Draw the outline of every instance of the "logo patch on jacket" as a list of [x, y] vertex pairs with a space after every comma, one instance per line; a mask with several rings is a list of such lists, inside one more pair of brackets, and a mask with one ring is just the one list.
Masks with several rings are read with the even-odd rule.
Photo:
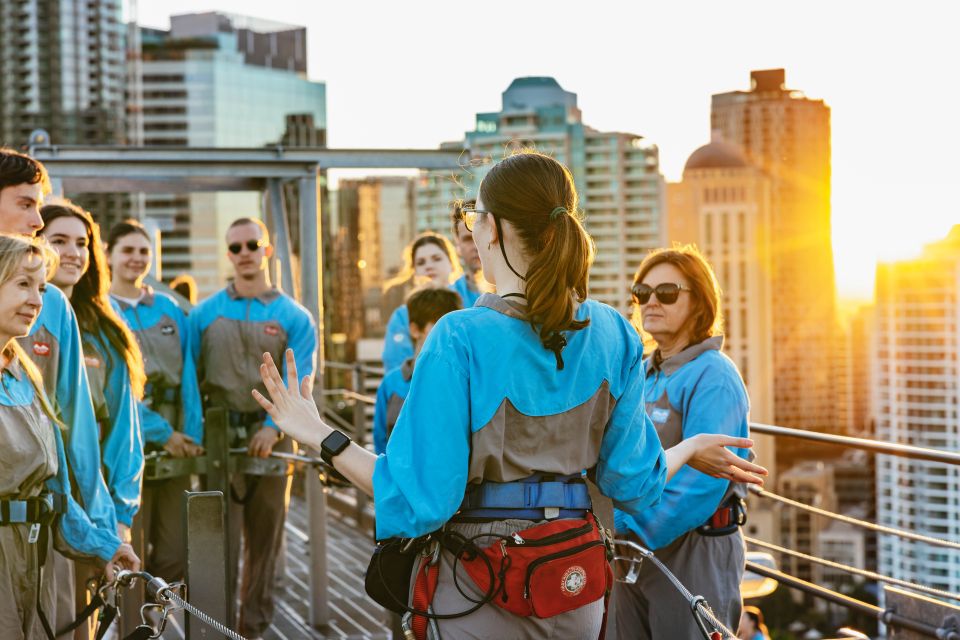
[[41, 342], [33, 342], [33, 353], [38, 356], [45, 357], [50, 355], [51, 349], [49, 343]]
[[161, 331], [162, 335], [171, 335], [175, 333], [175, 327], [172, 325], [165, 325], [161, 327]]
[[574, 565], [566, 570], [563, 575], [561, 581], [561, 587], [562, 593], [566, 596], [574, 596], [578, 594], [584, 589], [587, 580], [586, 575], [586, 571], [580, 566]]
[[96, 368], [100, 368], [101, 364], [101, 360], [93, 356], [84, 356], [84, 361], [86, 366]]
[[654, 408], [651, 413], [651, 420], [656, 423], [661, 424], [665, 423], [668, 419], [670, 414], [670, 410], [665, 408]]
[[280, 329], [275, 325], [267, 324], [264, 328], [264, 333], [269, 336], [276, 336], [280, 334]]

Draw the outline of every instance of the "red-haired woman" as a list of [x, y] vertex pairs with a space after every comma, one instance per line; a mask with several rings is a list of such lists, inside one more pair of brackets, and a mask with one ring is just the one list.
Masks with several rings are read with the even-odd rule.
[[[723, 352], [721, 292], [712, 268], [695, 247], [688, 246], [655, 251], [640, 264], [632, 289], [635, 307], [634, 322], [657, 347], [643, 365], [646, 410], [664, 447], [672, 447], [704, 434], [745, 438], [749, 436], [747, 392], [737, 367]], [[616, 530], [650, 548], [692, 592], [706, 597], [718, 619], [731, 629], [736, 629], [741, 612], [740, 582], [744, 571], [745, 553], [740, 528], [745, 487], [732, 476], [709, 477], [692, 469], [681, 470], [666, 485], [659, 503], [636, 514], [616, 512]], [[620, 638], [698, 637], [699, 631], [686, 602], [655, 566], [643, 562], [636, 584], [617, 584], [614, 593], [616, 629]], [[737, 453], [744, 458], [749, 452], [741, 448]]]

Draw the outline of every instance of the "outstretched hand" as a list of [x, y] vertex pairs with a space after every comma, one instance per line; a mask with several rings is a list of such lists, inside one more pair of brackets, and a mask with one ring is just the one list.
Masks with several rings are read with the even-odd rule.
[[308, 376], [298, 383], [298, 375], [293, 350], [287, 349], [285, 353], [287, 372], [287, 380], [285, 384], [277, 367], [269, 353], [264, 353], [260, 371], [261, 378], [269, 395], [269, 399], [256, 390], [252, 391], [253, 396], [281, 430], [297, 441], [317, 449], [322, 441], [333, 430], [321, 420], [317, 406], [312, 397], [312, 379]]
[[743, 459], [727, 448], [751, 448], [754, 443], [749, 439], [716, 434], [699, 434], [683, 441], [694, 449], [687, 462], [689, 466], [711, 476], [741, 483], [763, 485], [763, 477], [768, 476], [768, 471], [763, 467]]

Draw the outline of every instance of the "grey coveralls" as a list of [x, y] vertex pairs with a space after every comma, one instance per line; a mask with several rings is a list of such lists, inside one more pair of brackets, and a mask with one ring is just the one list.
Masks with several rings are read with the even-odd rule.
[[[40, 596], [41, 607], [52, 626], [56, 619], [56, 583], [53, 569], [52, 536], [48, 536], [42, 584], [38, 584], [38, 543], [28, 543], [30, 524], [0, 525], [0, 629], [4, 638], [12, 640], [46, 639], [36, 608], [38, 589], [42, 589]], [[0, 500], [23, 500], [40, 494], [46, 479], [56, 474], [59, 465], [53, 427], [36, 402], [26, 405], [12, 406], [0, 401]], [[21, 377], [27, 375], [15, 364], [11, 367], [0, 369], [0, 379], [5, 385], [9, 376]]]

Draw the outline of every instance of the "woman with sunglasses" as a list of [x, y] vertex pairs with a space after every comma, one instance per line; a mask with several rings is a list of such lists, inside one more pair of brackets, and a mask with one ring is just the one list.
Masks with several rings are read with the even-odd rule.
[[[145, 445], [148, 452], [164, 450], [174, 457], [193, 457], [202, 454], [203, 429], [201, 401], [195, 368], [190, 353], [187, 317], [175, 299], [144, 284], [152, 259], [152, 245], [146, 229], [134, 219], [116, 224], [109, 232], [107, 246], [112, 278], [110, 292], [125, 321], [136, 337], [144, 358], [146, 381], [144, 398], [140, 406]], [[143, 518], [145, 537], [151, 550], [145, 564], [149, 571], [168, 580], [180, 580], [184, 574], [184, 552], [182, 495], [192, 487], [190, 475], [160, 480], [146, 481], [143, 490]]]
[[[570, 172], [553, 158], [526, 150], [510, 156], [491, 168], [480, 186], [476, 207], [464, 211], [464, 220], [476, 241], [485, 280], [496, 286], [497, 294], [483, 294], [471, 308], [449, 313], [437, 322], [420, 354], [408, 397], [383, 455], [375, 456], [323, 422], [305, 384], [298, 394], [292, 353], [286, 353], [287, 386], [266, 354], [261, 372], [270, 401], [257, 392], [253, 394], [284, 431], [319, 450], [336, 469], [375, 500], [377, 539], [432, 535], [424, 559], [414, 567], [415, 587], [407, 608], [460, 617], [431, 620], [418, 614], [407, 620], [417, 637], [476, 638], [596, 638], [601, 630], [608, 566], [601, 550], [600, 561], [566, 562], [574, 551], [551, 551], [581, 533], [575, 554], [597, 552], [604, 544], [595, 524], [584, 476], [586, 471], [602, 492], [628, 513], [640, 513], [657, 502], [666, 480], [687, 462], [708, 473], [760, 482], [751, 472], [764, 473], [724, 447], [750, 447], [748, 439], [701, 435], [664, 452], [643, 407], [642, 347], [635, 331], [616, 310], [587, 298], [587, 282], [594, 246], [579, 221], [577, 195]], [[482, 553], [465, 552], [451, 537], [484, 548]], [[488, 557], [490, 574], [476, 563]], [[536, 580], [549, 565], [552, 577]]]
[[[723, 352], [721, 292], [712, 268], [695, 247], [689, 246], [652, 252], [640, 265], [632, 288], [635, 324], [656, 348], [643, 364], [645, 407], [664, 447], [672, 447], [706, 433], [747, 439], [749, 402], [745, 386], [735, 364]], [[744, 569], [745, 555], [740, 526], [744, 514], [742, 504], [747, 488], [732, 476], [709, 477], [689, 468], [681, 470], [667, 483], [658, 504], [638, 513], [615, 512], [617, 534], [628, 536], [654, 551], [691, 592], [705, 596], [720, 621], [736, 630], [741, 612], [740, 584]], [[647, 639], [700, 637], [686, 602], [657, 568], [644, 562], [635, 584], [618, 583], [613, 591], [618, 637]]]
[[[450, 287], [454, 281], [458, 281], [462, 271], [453, 246], [446, 238], [436, 233], [428, 231], [418, 236], [404, 251], [405, 266], [401, 272], [384, 285], [384, 292], [398, 291], [403, 292], [405, 298], [411, 287]], [[384, 348], [382, 358], [384, 370], [388, 372], [400, 366], [415, 355], [409, 329], [409, 314], [405, 305], [400, 305], [391, 313], [385, 332]]]

